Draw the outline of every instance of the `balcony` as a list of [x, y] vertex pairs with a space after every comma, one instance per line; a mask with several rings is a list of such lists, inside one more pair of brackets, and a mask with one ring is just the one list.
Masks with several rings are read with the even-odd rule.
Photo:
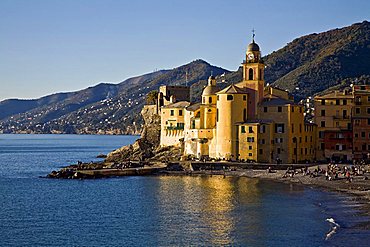
[[333, 116], [333, 119], [344, 120], [349, 120], [350, 118], [350, 116], [348, 115], [342, 116], [336, 115], [338, 116]]
[[184, 130], [184, 126], [166, 126], [165, 129], [168, 130]]

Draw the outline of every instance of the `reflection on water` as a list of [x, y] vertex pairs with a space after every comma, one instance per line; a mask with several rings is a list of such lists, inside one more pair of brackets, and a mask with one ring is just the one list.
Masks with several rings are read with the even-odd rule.
[[[248, 232], [255, 232], [259, 225], [258, 213], [253, 212], [253, 215], [248, 215], [248, 211], [240, 215], [235, 215], [235, 207], [241, 203], [245, 205], [259, 205], [259, 199], [258, 180], [241, 177], [230, 177], [216, 176], [210, 177], [206, 176], [190, 177], [186, 176], [182, 177], [164, 176], [159, 178], [159, 184], [157, 192], [158, 198], [158, 202], [162, 204], [160, 208], [166, 211], [158, 212], [162, 216], [161, 220], [165, 221], [166, 229], [174, 229], [179, 230], [178, 227], [183, 227], [186, 233], [195, 236], [203, 236], [203, 240], [212, 244], [223, 245], [229, 245], [233, 243], [238, 224], [241, 220]], [[170, 218], [168, 214], [173, 210], [181, 213], [177, 219]], [[184, 218], [185, 225], [179, 225], [179, 218]], [[246, 227], [245, 222], [251, 222]], [[247, 221], [244, 220], [247, 216]], [[202, 227], [197, 227], [202, 224]]]

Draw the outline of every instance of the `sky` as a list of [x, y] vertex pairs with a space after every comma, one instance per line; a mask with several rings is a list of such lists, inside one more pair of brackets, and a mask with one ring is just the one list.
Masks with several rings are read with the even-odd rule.
[[366, 20], [370, 21], [370, 0], [312, 0], [308, 1], [286, 0], [282, 1], [264, 0], [162, 0], [57, 0], [0, 0], [0, 101], [9, 98], [36, 98], [53, 93], [75, 91], [104, 82], [118, 83], [128, 78], [161, 69], [171, 69], [201, 58], [212, 64], [230, 70], [236, 70], [244, 58], [246, 47], [251, 41], [252, 29], [256, 30], [256, 42], [260, 45], [263, 56], [281, 48], [294, 39], [312, 33], [316, 33], [346, 26]]

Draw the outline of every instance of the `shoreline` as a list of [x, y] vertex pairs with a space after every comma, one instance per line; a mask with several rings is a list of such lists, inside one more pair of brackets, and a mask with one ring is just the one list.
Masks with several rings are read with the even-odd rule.
[[285, 171], [279, 170], [272, 173], [262, 170], [257, 170], [249, 169], [247, 170], [226, 172], [226, 173], [210, 171], [211, 172], [204, 172], [206, 171], [191, 173], [191, 174], [183, 172], [166, 172], [167, 175], [190, 176], [213, 176], [236, 177], [245, 177], [253, 179], [258, 179], [262, 181], [269, 181], [278, 183], [291, 184], [302, 186], [306, 188], [311, 188], [327, 192], [337, 193], [339, 195], [343, 195], [356, 205], [358, 205], [358, 215], [361, 217], [365, 217], [365, 221], [358, 223], [358, 227], [365, 230], [370, 230], [370, 180], [360, 180], [360, 177], [355, 179], [351, 182], [346, 183], [344, 178], [340, 180], [328, 181], [323, 176], [314, 178], [300, 174], [297, 175], [292, 178], [290, 177], [283, 178]]
[[[71, 165], [63, 168], [57, 172], [53, 171], [46, 177], [57, 179], [76, 179], [80, 180], [87, 179], [112, 178], [127, 176], [211, 176], [236, 177], [243, 177], [265, 181], [269, 181], [278, 183], [293, 184], [308, 188], [320, 190], [326, 192], [330, 192], [345, 196], [353, 205], [358, 211], [357, 215], [365, 220], [358, 224], [360, 229], [370, 230], [370, 180], [365, 178], [370, 175], [368, 168], [360, 175], [353, 176], [350, 183], [344, 175], [337, 176], [338, 178], [331, 180], [327, 179], [323, 172], [315, 173], [318, 169], [327, 168], [327, 165], [312, 165], [314, 164], [288, 166], [288, 164], [282, 165], [264, 165], [258, 164], [254, 166], [250, 164], [239, 165], [234, 163], [223, 163], [221, 167], [215, 163], [207, 168], [207, 163], [201, 163], [201, 169], [193, 169], [193, 165], [185, 162], [164, 163], [160, 162], [153, 163], [146, 162], [130, 161], [126, 163], [81, 163], [78, 165]], [[293, 169], [284, 170], [285, 167], [293, 167]], [[342, 170], [344, 165], [340, 165]], [[317, 174], [314, 176], [310, 175]]]

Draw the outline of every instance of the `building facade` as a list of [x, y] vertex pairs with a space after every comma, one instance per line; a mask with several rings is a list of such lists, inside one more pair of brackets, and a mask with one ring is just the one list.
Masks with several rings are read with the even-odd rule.
[[348, 161], [366, 159], [370, 158], [370, 86], [366, 85], [354, 85], [351, 90], [347, 89], [343, 91], [335, 91], [314, 98], [314, 103], [315, 113], [314, 120], [318, 127], [318, 134], [317, 138], [318, 142], [317, 151], [319, 161], [320, 160]]
[[[213, 76], [209, 77], [207, 86], [203, 89], [201, 103], [192, 103], [177, 96], [172, 96], [164, 86], [160, 88], [158, 103], [161, 119], [161, 146], [177, 145], [182, 147], [184, 151], [184, 158], [194, 157], [201, 158], [205, 157], [224, 160], [247, 160], [264, 163], [280, 162], [285, 163], [312, 162], [316, 157], [316, 140], [317, 130], [316, 125], [304, 123], [303, 105], [295, 103], [292, 96], [286, 91], [272, 87], [264, 87], [264, 65], [259, 47], [254, 41], [248, 45], [243, 64], [243, 80], [239, 83], [230, 85], [220, 91], [217, 85], [216, 80]], [[185, 88], [179, 94], [187, 96]]]

